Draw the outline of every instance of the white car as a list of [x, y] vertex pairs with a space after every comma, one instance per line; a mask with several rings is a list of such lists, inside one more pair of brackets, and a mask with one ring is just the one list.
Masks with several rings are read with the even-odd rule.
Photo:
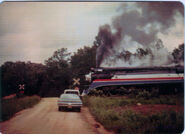
[[82, 106], [82, 102], [79, 96], [75, 94], [61, 94], [61, 95], [58, 101], [58, 110], [60, 111], [65, 108], [71, 109], [74, 108], [78, 110], [79, 111], [80, 111]]
[[80, 94], [79, 90], [70, 89], [66, 89], [65, 91], [64, 89], [64, 94], [75, 94], [79, 96], [80, 96]]

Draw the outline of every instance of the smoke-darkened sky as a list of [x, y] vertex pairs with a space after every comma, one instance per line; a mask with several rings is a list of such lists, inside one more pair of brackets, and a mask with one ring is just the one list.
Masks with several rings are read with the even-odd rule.
[[[110, 24], [116, 19], [121, 19], [128, 15], [123, 13], [133, 9], [140, 12], [142, 7], [147, 5], [135, 6], [134, 2], [64, 2], [5, 2], [0, 5], [0, 65], [7, 61], [30, 61], [39, 63], [43, 63], [47, 58], [51, 56], [54, 51], [58, 49], [63, 47], [68, 48], [68, 52], [74, 52], [85, 45], [91, 46], [99, 30], [99, 27], [105, 24]], [[159, 30], [155, 36], [156, 36], [162, 40], [165, 47], [170, 51], [171, 51], [180, 44], [184, 42], [184, 27], [183, 23], [184, 18], [177, 12], [172, 19], [173, 21], [171, 25], [171, 21], [163, 21], [169, 25], [171, 26], [166, 30], [165, 26], [163, 31]], [[123, 23], [118, 25], [127, 24], [128, 26], [127, 30], [133, 30], [133, 28], [129, 28], [129, 20], [125, 20], [125, 22], [122, 20]], [[126, 49], [134, 50], [137, 45], [133, 46], [125, 45]], [[151, 21], [155, 21], [155, 19], [161, 19], [150, 16]], [[147, 11], [143, 10], [145, 16], [147, 16]], [[153, 6], [150, 10], [157, 10]], [[138, 34], [132, 37], [143, 36]], [[136, 16], [133, 21], [137, 21]], [[148, 24], [145, 28], [150, 27]], [[138, 22], [140, 23], [143, 21], [139, 20]], [[119, 18], [118, 16], [124, 16]], [[126, 18], [132, 18], [131, 16]], [[138, 24], [141, 26], [143, 24]], [[133, 15], [137, 15], [133, 13]]]

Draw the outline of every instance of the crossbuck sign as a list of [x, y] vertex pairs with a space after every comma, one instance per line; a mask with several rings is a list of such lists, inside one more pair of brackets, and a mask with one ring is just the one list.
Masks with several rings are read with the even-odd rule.
[[19, 88], [20, 90], [24, 90], [25, 86], [24, 84], [20, 85], [22, 84], [19, 84]]
[[76, 78], [73, 78], [73, 82], [74, 80], [73, 85], [80, 85], [80, 81], [79, 83], [80, 79], [81, 78], [74, 79]]

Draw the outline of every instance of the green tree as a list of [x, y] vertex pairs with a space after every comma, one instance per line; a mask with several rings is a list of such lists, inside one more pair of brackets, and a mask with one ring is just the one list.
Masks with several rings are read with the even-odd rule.
[[184, 44], [185, 43], [181, 44], [177, 47], [179, 48], [175, 48], [172, 53], [172, 54], [174, 58], [174, 62], [177, 63], [183, 63], [184, 61]]
[[69, 62], [70, 60], [70, 53], [66, 51], [68, 50], [65, 48], [61, 48], [53, 53], [53, 55], [49, 58], [45, 62], [47, 69], [47, 82], [44, 84], [49, 83], [48, 86], [47, 92], [45, 89], [45, 94], [52, 96], [57, 96], [63, 92], [63, 90], [69, 87], [71, 80], [71, 74]]
[[25, 95], [29, 95], [38, 94], [40, 91], [44, 77], [45, 73], [45, 66], [41, 64], [39, 64], [28, 62], [23, 62], [17, 61], [19, 62], [6, 62], [1, 66], [2, 78], [2, 95], [5, 96], [10, 94], [17, 93], [19, 90], [19, 84], [25, 84]]
[[74, 53], [71, 57], [71, 66], [72, 74], [73, 78], [80, 78], [80, 82], [82, 86], [83, 85], [87, 84], [86, 80], [85, 79], [85, 75], [89, 73], [91, 68], [94, 67], [96, 67], [96, 47], [97, 49], [96, 45], [91, 46], [93, 47], [84, 46], [86, 47], [76, 50], [78, 51]]
[[39, 64], [28, 62], [26, 65], [26, 75], [27, 77], [25, 78], [26, 82], [25, 85], [26, 83], [26, 88], [31, 90], [26, 90], [25, 93], [30, 95], [35, 94], [39, 94], [42, 89], [43, 85], [42, 85], [45, 80], [46, 76], [46, 66], [42, 65], [44, 64]]
[[150, 49], [146, 49], [146, 50], [142, 48], [138, 48], [136, 51], [136, 56], [140, 58], [146, 57], [145, 56], [150, 54], [151, 50], [150, 52]]
[[54, 67], [59, 69], [63, 69], [68, 68], [70, 59], [70, 53], [67, 52], [67, 48], [63, 48], [59, 49], [53, 53], [53, 55], [45, 61], [45, 63], [47, 66], [48, 67]]

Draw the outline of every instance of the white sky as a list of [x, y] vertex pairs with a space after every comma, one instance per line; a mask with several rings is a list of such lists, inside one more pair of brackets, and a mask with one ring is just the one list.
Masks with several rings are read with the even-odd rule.
[[[0, 65], [7, 61], [29, 61], [39, 63], [43, 63], [46, 59], [52, 55], [54, 51], [63, 47], [68, 48], [68, 52], [74, 52], [85, 45], [92, 46], [95, 36], [97, 35], [99, 26], [107, 23], [110, 24], [112, 17], [120, 14], [119, 6], [123, 3], [117, 2], [3, 2], [0, 6]], [[174, 28], [172, 28], [170, 34], [159, 34], [159, 36], [162, 40], [165, 46], [171, 51], [180, 44], [184, 42], [184, 28], [182, 20], [177, 17], [177, 23]]]

